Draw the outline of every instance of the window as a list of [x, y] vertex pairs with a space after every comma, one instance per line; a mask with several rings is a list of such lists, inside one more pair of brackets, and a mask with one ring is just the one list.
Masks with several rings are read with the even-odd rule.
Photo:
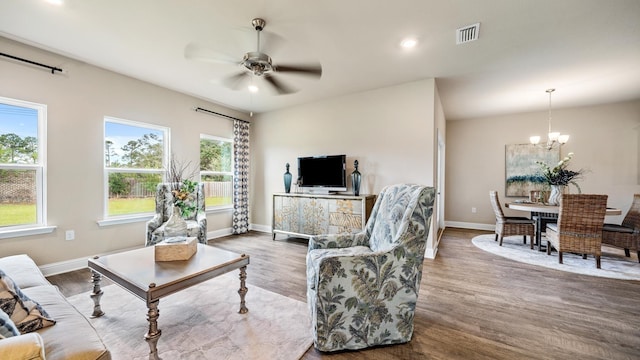
[[168, 128], [113, 118], [105, 118], [104, 145], [105, 186], [106, 192], [105, 211], [106, 217], [127, 216], [138, 214], [153, 213], [155, 209], [155, 192], [157, 184], [162, 182], [168, 151]]
[[233, 197], [233, 163], [232, 150], [233, 144], [232, 139], [205, 135], [201, 135], [200, 142], [200, 176], [205, 188], [205, 204], [207, 209], [229, 207], [232, 205]]
[[44, 192], [45, 187], [45, 151], [46, 105], [38, 104], [0, 97], [0, 231], [41, 227], [46, 225], [45, 200]]

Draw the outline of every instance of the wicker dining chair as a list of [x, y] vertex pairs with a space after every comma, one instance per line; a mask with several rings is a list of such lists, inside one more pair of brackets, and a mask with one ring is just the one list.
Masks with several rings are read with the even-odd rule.
[[492, 190], [490, 193], [490, 199], [496, 217], [495, 234], [495, 241], [499, 240], [499, 245], [502, 246], [504, 236], [523, 235], [524, 244], [526, 244], [526, 236], [530, 236], [530, 247], [532, 250], [535, 236], [535, 221], [524, 217], [509, 217], [505, 216], [500, 204], [497, 191]]
[[602, 243], [608, 245], [624, 249], [626, 257], [630, 257], [630, 250], [636, 251], [638, 256], [638, 260], [640, 263], [640, 194], [635, 194], [631, 207], [623, 220], [621, 225], [604, 223], [603, 232]]
[[608, 195], [578, 194], [563, 194], [560, 200], [558, 222], [547, 224], [546, 232], [547, 244], [547, 254], [550, 255], [552, 245], [558, 252], [559, 263], [563, 264], [563, 252], [570, 252], [582, 254], [584, 259], [588, 254], [595, 255], [597, 269], [601, 268], [601, 246], [604, 220]]

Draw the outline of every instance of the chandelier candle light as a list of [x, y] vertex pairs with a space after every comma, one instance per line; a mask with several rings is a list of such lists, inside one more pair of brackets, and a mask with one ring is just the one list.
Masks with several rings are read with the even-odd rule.
[[[551, 124], [551, 95], [556, 89], [547, 89], [546, 91], [549, 95], [548, 125], [548, 139], [546, 145], [546, 149], [550, 150], [555, 146], [561, 146], [568, 142], [569, 135], [560, 134], [559, 132], [553, 132]], [[530, 139], [531, 144], [538, 145], [541, 139], [541, 136], [531, 136]]]

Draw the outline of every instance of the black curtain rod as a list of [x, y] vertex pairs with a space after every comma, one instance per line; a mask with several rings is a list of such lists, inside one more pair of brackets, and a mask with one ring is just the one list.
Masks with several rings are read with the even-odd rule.
[[53, 75], [56, 71], [63, 72], [63, 69], [47, 65], [29, 60], [11, 55], [3, 53], [0, 53], [0, 56], [8, 57], [9, 58], [20, 61], [28, 63], [34, 65], [46, 68], [51, 70], [51, 72]]
[[200, 111], [216, 115], [234, 120], [242, 121], [245, 122], [249, 123], [249, 121], [237, 118], [227, 115], [213, 111], [209, 110], [199, 107], [198, 107], [194, 109], [196, 112]]

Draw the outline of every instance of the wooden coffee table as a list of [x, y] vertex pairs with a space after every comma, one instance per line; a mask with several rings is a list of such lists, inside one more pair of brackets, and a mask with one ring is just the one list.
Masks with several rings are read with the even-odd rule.
[[159, 315], [158, 307], [160, 298], [164, 297], [236, 269], [240, 269], [240, 288], [238, 292], [240, 296], [240, 308], [239, 313], [243, 314], [248, 312], [245, 302], [245, 296], [248, 290], [246, 286], [246, 268], [249, 263], [249, 255], [239, 254], [202, 244], [197, 244], [197, 251], [189, 260], [181, 261], [155, 262], [153, 246], [89, 259], [88, 266], [92, 271], [93, 290], [90, 296], [94, 302], [92, 317], [98, 317], [104, 314], [100, 306], [100, 300], [103, 294], [100, 284], [101, 277], [105, 276], [147, 303], [147, 317], [149, 324], [148, 332], [144, 336], [150, 347], [149, 359], [158, 360], [157, 344], [161, 333], [157, 322]]

